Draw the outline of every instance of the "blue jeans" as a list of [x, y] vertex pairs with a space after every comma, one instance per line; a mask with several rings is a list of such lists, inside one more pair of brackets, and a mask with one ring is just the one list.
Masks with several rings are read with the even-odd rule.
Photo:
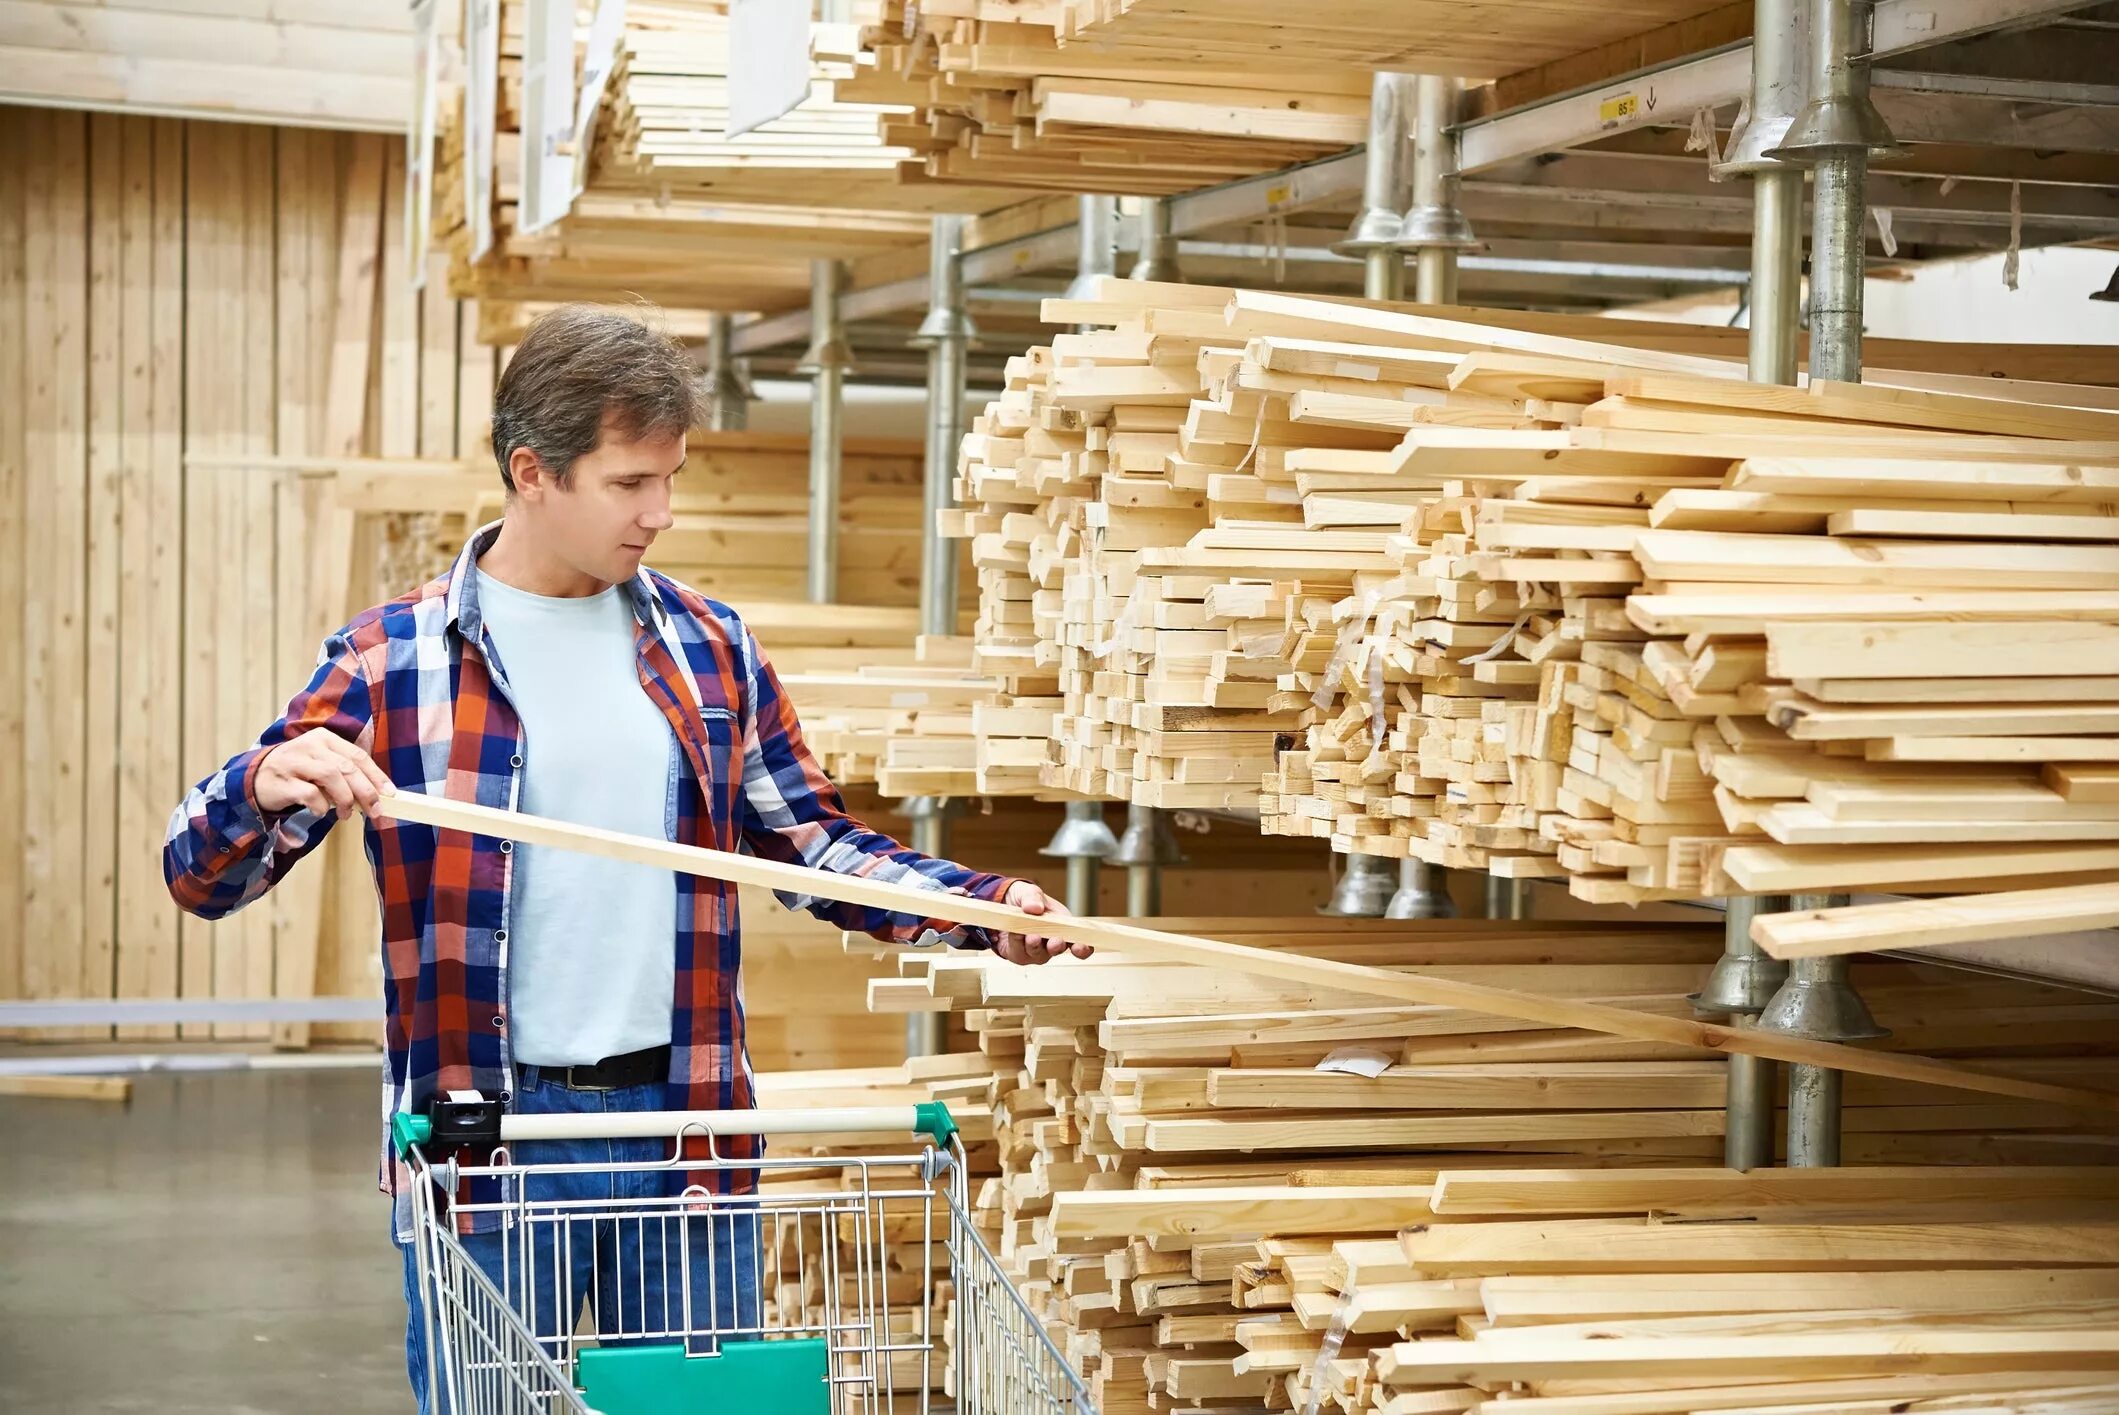
[[[758, 1225], [755, 1214], [696, 1214], [683, 1221], [667, 1201], [672, 1178], [667, 1170], [616, 1171], [612, 1166], [663, 1161], [671, 1149], [666, 1139], [525, 1142], [511, 1147], [511, 1162], [524, 1165], [574, 1164], [596, 1166], [577, 1173], [538, 1175], [529, 1182], [529, 1226], [460, 1237], [464, 1248], [557, 1359], [586, 1309], [592, 1313], [601, 1346], [641, 1340], [643, 1333], [684, 1333], [694, 1353], [716, 1349], [709, 1333], [759, 1327]], [[514, 1110], [519, 1114], [593, 1114], [663, 1109], [666, 1092], [660, 1083], [609, 1091], [573, 1090], [543, 1079], [531, 1067], [519, 1081]], [[434, 1415], [429, 1401], [430, 1354], [414, 1246], [401, 1244], [408, 1317], [406, 1347], [408, 1373], [422, 1415]], [[599, 1217], [574, 1206], [594, 1200], [619, 1200], [618, 1213], [652, 1211], [659, 1216], [646, 1219]], [[561, 1213], [540, 1207], [556, 1201], [570, 1205]], [[447, 1387], [441, 1391], [441, 1415], [449, 1415]], [[625, 1200], [650, 1201], [632, 1208]]]

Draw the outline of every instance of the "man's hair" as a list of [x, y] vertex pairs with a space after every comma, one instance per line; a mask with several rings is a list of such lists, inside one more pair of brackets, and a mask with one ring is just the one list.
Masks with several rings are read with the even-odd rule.
[[575, 460], [597, 448], [606, 424], [626, 439], [685, 434], [695, 422], [699, 398], [693, 364], [681, 346], [636, 314], [576, 303], [554, 309], [535, 321], [518, 345], [499, 382], [492, 412], [492, 445], [503, 481], [510, 495], [516, 490], [509, 465], [513, 450], [521, 446], [533, 452], [558, 485], [565, 487]]

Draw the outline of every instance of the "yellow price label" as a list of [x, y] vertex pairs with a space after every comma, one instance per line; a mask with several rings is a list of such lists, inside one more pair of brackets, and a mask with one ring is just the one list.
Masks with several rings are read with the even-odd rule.
[[1266, 193], [1266, 205], [1269, 210], [1277, 208], [1288, 201], [1292, 194], [1291, 186], [1286, 183], [1269, 187]]
[[1638, 95], [1629, 92], [1604, 101], [1600, 104], [1598, 114], [1600, 126], [1610, 127], [1637, 117], [1641, 107]]

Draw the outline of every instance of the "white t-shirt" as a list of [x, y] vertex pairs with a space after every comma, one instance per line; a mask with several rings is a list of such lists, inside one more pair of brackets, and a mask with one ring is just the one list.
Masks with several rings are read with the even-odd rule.
[[[651, 838], [668, 838], [676, 735], [641, 685], [636, 655], [634, 611], [622, 585], [582, 599], [536, 596], [481, 574], [475, 588], [508, 695], [522, 722], [525, 760], [520, 808], [529, 813]], [[670, 1042], [675, 980], [676, 879], [671, 871], [519, 843], [514, 848], [507, 963], [511, 1048], [517, 1062], [550, 1066], [587, 1064]]]

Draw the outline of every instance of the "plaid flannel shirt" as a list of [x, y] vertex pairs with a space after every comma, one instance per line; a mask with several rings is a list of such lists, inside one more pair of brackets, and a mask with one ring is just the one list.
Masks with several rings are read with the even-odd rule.
[[[308, 730], [329, 730], [367, 750], [399, 788], [513, 810], [518, 805], [528, 744], [509, 698], [505, 669], [480, 617], [473, 564], [498, 532], [497, 524], [480, 529], [445, 576], [357, 617], [326, 640], [316, 673], [256, 743], [192, 789], [173, 814], [164, 851], [165, 880], [180, 907], [217, 919], [257, 899], [325, 837], [336, 816], [259, 810], [252, 777], [266, 752]], [[674, 730], [671, 836], [680, 842], [997, 900], [1014, 881], [915, 853], [852, 818], [804, 743], [795, 711], [752, 635], [733, 610], [646, 569], [629, 581], [641, 685]], [[387, 1121], [394, 1112], [422, 1112], [436, 1093], [470, 1088], [511, 1100], [513, 1067], [507, 1034], [511, 843], [398, 821], [365, 820], [365, 848], [380, 892], [386, 1015], [381, 1186], [395, 1196], [398, 1235], [411, 1234], [409, 1172], [391, 1153]], [[669, 1109], [750, 1108], [755, 1090], [745, 1046], [736, 892], [723, 882], [678, 874]], [[781, 894], [782, 901], [842, 927], [893, 941], [991, 946], [984, 931], [874, 909]], [[750, 1173], [726, 1171], [685, 1176], [722, 1191], [748, 1188]], [[756, 1141], [722, 1140], [724, 1158], [753, 1158]], [[497, 1227], [496, 1214], [479, 1213], [466, 1229]], [[473, 1191], [464, 1196], [475, 1205], [498, 1197]]]

